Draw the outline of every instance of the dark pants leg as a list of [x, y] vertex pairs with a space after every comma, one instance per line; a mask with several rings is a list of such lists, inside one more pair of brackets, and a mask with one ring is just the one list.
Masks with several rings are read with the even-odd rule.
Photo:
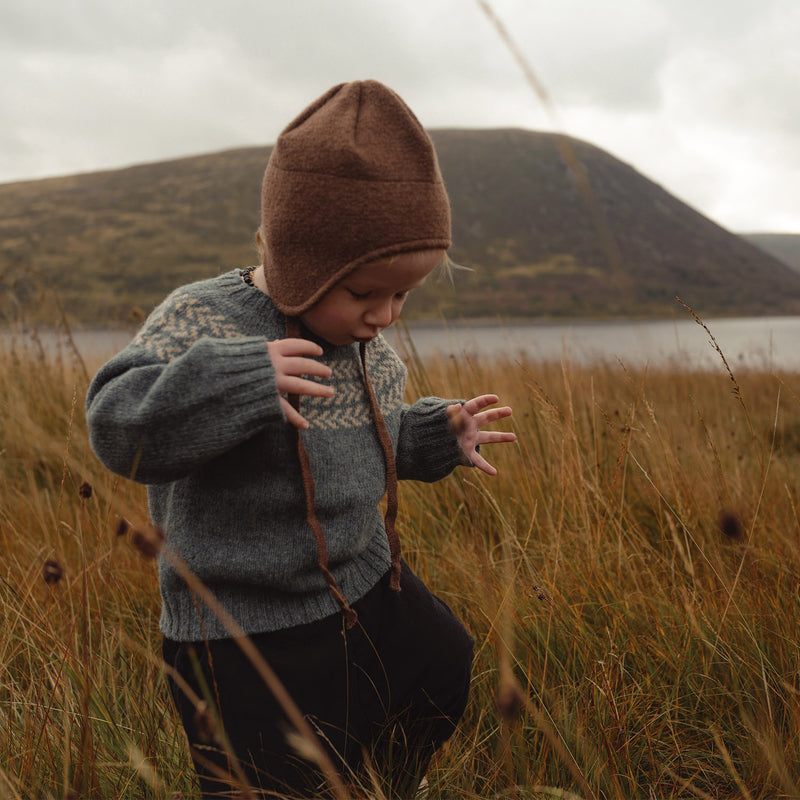
[[[404, 563], [400, 593], [390, 590], [388, 575], [354, 606], [360, 618], [354, 629], [345, 632], [340, 615], [287, 630], [257, 635], [251, 638], [316, 730], [341, 772], [358, 771], [366, 753], [372, 767], [400, 797], [422, 776], [432, 755], [452, 733], [465, 708], [468, 696], [473, 640], [445, 604], [433, 596]], [[310, 797], [323, 777], [287, 743], [288, 720], [233, 640], [181, 643], [164, 640], [164, 659], [202, 696], [204, 690], [220, 713], [230, 743], [252, 786]], [[193, 705], [171, 680], [171, 691], [189, 740], [204, 797], [224, 796], [227, 783], [218, 781], [210, 764], [227, 775], [231, 771], [226, 754], [213, 742], [206, 742]]]
[[373, 704], [379, 696], [384, 705], [380, 716], [375, 709], [371, 718], [379, 721], [371, 729], [370, 748], [376, 772], [383, 777], [384, 791], [394, 791], [399, 798], [411, 796], [435, 751], [451, 736], [465, 709], [468, 697], [473, 650], [473, 640], [445, 603], [431, 593], [404, 562], [400, 593], [392, 591], [386, 579], [379, 584], [380, 600], [360, 613], [360, 623], [372, 636], [370, 651], [363, 654], [365, 664], [371, 655], [378, 658], [371, 666], [375, 675], [385, 675], [382, 691], [371, 691], [367, 697]]

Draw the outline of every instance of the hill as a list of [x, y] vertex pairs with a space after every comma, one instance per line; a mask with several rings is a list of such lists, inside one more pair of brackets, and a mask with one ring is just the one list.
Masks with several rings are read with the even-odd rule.
[[800, 271], [800, 234], [752, 233], [740, 234], [743, 238], [781, 261], [796, 271]]
[[[677, 294], [700, 314], [800, 314], [800, 275], [763, 250], [718, 226], [610, 154], [587, 143], [555, 135], [517, 130], [441, 130], [432, 132], [453, 206], [454, 242], [452, 257], [473, 271], [456, 271], [454, 288], [446, 281], [433, 281], [409, 301], [409, 316], [514, 317], [518, 318], [659, 316], [675, 314]], [[0, 185], [0, 315], [52, 318], [56, 296], [72, 319], [91, 324], [123, 323], [135, 308], [147, 312], [175, 285], [255, 262], [254, 233], [259, 221], [260, 181], [271, 148], [248, 148], [111, 171]]]
[[584, 169], [592, 193], [588, 201], [573, 171], [564, 164], [556, 136], [509, 130], [492, 132], [491, 141], [484, 132], [444, 131], [435, 136], [441, 164], [454, 200], [454, 235], [457, 250], [487, 268], [481, 289], [497, 289], [506, 303], [503, 310], [511, 314], [644, 316], [674, 313], [676, 294], [701, 314], [756, 314], [795, 313], [800, 307], [797, 275], [775, 259], [716, 224], [610, 154], [587, 143], [571, 139], [566, 141]]

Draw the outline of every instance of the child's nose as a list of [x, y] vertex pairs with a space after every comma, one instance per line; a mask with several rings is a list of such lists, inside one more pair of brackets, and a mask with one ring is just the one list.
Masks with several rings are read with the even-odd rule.
[[379, 303], [370, 307], [364, 316], [364, 320], [367, 324], [383, 328], [388, 327], [393, 321], [393, 309], [391, 299]]

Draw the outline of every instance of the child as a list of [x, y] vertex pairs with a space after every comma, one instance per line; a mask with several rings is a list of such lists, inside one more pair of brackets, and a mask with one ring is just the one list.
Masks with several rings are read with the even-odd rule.
[[[147, 484], [151, 521], [165, 532], [167, 545], [206, 586], [256, 645], [311, 724], [343, 774], [354, 775], [365, 763], [391, 781], [392, 792], [411, 795], [435, 750], [451, 735], [467, 704], [473, 640], [445, 604], [429, 592], [401, 558], [395, 524], [397, 479], [440, 480], [461, 464], [497, 473], [478, 451], [481, 444], [514, 441], [513, 433], [483, 431], [487, 424], [512, 414], [488, 394], [460, 403], [430, 397], [404, 405], [405, 367], [380, 334], [398, 318], [408, 292], [422, 284], [450, 247], [449, 204], [430, 139], [402, 99], [377, 81], [366, 81], [335, 86], [305, 110], [281, 133], [265, 171], [262, 199], [262, 264], [176, 289], [155, 311], [129, 346], [100, 369], [87, 394], [87, 414], [93, 448], [109, 469]], [[225, 627], [162, 555], [159, 562], [164, 660], [199, 695], [213, 700], [232, 751], [253, 788], [312, 797], [324, 782], [319, 771], [291, 745], [287, 718]], [[171, 681], [172, 695], [188, 737], [203, 796], [224, 796], [237, 781], [228, 753], [203, 735], [202, 719], [177, 681]], [[384, 519], [378, 509], [383, 494], [389, 495]]]

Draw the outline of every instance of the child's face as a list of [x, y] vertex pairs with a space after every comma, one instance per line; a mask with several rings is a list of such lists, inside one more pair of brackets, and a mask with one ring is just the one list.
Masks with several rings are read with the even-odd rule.
[[374, 261], [357, 268], [338, 283], [315, 305], [301, 316], [302, 321], [310, 331], [333, 345], [341, 345], [370, 340], [397, 320], [410, 290], [420, 286], [444, 255], [442, 250], [423, 250], [398, 255]]

